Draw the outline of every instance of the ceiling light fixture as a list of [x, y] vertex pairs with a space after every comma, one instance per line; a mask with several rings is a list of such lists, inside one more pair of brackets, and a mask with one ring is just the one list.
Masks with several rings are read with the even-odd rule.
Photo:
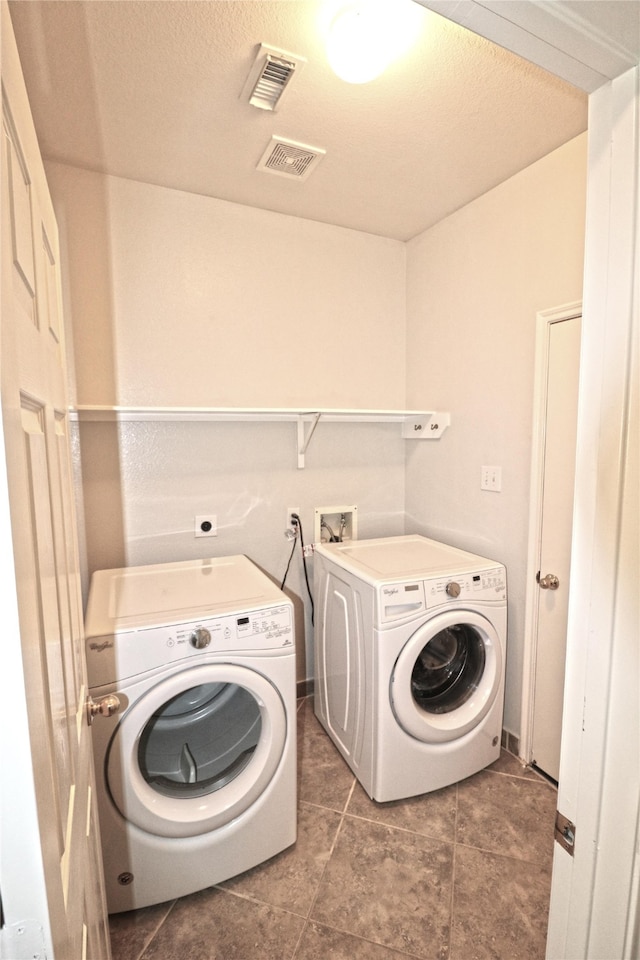
[[421, 8], [412, 0], [359, 0], [342, 9], [332, 21], [327, 42], [327, 54], [331, 67], [340, 78], [352, 84], [366, 83], [376, 78], [395, 60], [408, 50], [417, 35], [420, 25]]

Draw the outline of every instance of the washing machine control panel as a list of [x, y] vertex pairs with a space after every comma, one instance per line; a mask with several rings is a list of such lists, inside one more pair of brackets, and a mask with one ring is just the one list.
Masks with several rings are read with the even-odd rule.
[[222, 653], [274, 653], [292, 654], [294, 646], [293, 612], [291, 602], [265, 608], [167, 626], [125, 631], [115, 636], [88, 638], [86, 646], [90, 687], [95, 687], [130, 678], [161, 666], [190, 658], [195, 659]]
[[428, 609], [443, 604], [455, 602], [459, 604], [465, 601], [484, 601], [491, 602], [506, 600], [506, 575], [503, 567], [499, 566], [488, 570], [457, 573], [453, 576], [425, 581], [425, 594]]
[[460, 605], [466, 601], [495, 602], [506, 601], [506, 575], [503, 567], [499, 566], [486, 570], [464, 573], [456, 572], [453, 576], [399, 583], [384, 583], [378, 589], [379, 618], [381, 623], [386, 624], [411, 619], [425, 611], [441, 605], [454, 604]]

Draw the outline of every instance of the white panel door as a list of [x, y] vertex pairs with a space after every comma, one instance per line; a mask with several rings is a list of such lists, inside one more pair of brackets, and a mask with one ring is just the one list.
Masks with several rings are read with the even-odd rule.
[[560, 750], [564, 688], [574, 489], [581, 318], [574, 317], [547, 324], [548, 340], [546, 406], [542, 427], [544, 432], [541, 522], [538, 562], [538, 587], [536, 607], [535, 672], [532, 729], [532, 760], [539, 768], [557, 781], [559, 776]]
[[[2, 3], [2, 260], [1, 385], [6, 474], [2, 514], [10, 519], [11, 543], [3, 543], [3, 552], [12, 548], [14, 577], [4, 587], [17, 614], [16, 631], [3, 640], [12, 647], [10, 715], [3, 717], [2, 748], [10, 740], [24, 744], [21, 759], [3, 773], [13, 789], [3, 789], [1, 874], [3, 905], [2, 955], [12, 960], [38, 956], [99, 960], [109, 957], [100, 847], [96, 827], [91, 736], [84, 709], [87, 692], [73, 491], [70, 468], [65, 361], [61, 319], [57, 229], [24, 89], [7, 6]], [[22, 855], [22, 837], [29, 837], [30, 856]]]

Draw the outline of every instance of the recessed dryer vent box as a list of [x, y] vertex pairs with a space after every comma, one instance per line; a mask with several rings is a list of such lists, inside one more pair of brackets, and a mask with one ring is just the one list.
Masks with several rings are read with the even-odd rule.
[[315, 508], [314, 543], [327, 542], [337, 542], [345, 540], [357, 540], [357, 506], [353, 505], [339, 506], [332, 506]]

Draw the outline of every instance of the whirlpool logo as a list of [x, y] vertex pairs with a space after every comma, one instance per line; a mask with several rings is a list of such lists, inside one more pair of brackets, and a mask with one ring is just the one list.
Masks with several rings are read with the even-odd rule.
[[113, 648], [114, 644], [112, 640], [106, 640], [100, 643], [93, 642], [88, 645], [90, 649], [97, 653], [101, 653], [108, 649]]

